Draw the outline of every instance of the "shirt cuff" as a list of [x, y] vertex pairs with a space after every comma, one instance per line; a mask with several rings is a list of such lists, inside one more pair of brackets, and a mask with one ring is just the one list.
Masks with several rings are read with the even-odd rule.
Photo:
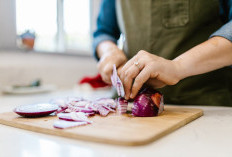
[[96, 37], [94, 37], [93, 44], [93, 54], [96, 60], [99, 60], [99, 58], [97, 54], [97, 50], [96, 52], [97, 47], [101, 42], [106, 41], [111, 41], [115, 43], [116, 44], [117, 43], [117, 39], [116, 39], [113, 37], [107, 34], [102, 34]]
[[232, 43], [232, 21], [230, 21], [224, 25], [210, 36], [210, 38], [217, 36], [223, 37], [231, 41]]

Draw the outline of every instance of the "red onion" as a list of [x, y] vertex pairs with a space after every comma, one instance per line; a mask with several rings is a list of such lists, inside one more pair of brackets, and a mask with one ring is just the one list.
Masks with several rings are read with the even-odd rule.
[[[98, 113], [102, 116], [106, 116], [111, 112], [115, 112], [116, 110], [117, 104], [114, 99], [106, 98], [101, 98], [94, 101], [86, 100], [79, 98], [67, 98], [62, 105], [58, 104], [59, 105], [59, 109], [57, 110], [57, 114], [60, 113], [68, 113], [77, 112], [81, 112], [86, 113], [84, 114], [88, 116], [92, 116], [97, 113]], [[57, 101], [52, 101], [55, 102]]]
[[117, 109], [119, 113], [126, 113], [127, 112], [128, 102], [127, 100], [121, 97], [120, 96], [117, 100], [118, 104], [118, 108]]
[[62, 120], [59, 120], [55, 121], [53, 125], [55, 128], [62, 129], [74, 127], [80, 126], [88, 124], [87, 122], [80, 122], [68, 121]]
[[72, 112], [70, 113], [61, 113], [57, 114], [58, 118], [62, 120], [70, 121], [83, 122], [87, 122], [89, 124], [93, 122], [89, 120], [88, 121], [87, 115], [85, 113], [81, 112]]
[[109, 110], [103, 106], [98, 106], [98, 108], [97, 108], [99, 113], [100, 113], [101, 116], [107, 116], [110, 112], [110, 110]]
[[52, 113], [56, 111], [58, 108], [58, 106], [53, 104], [46, 103], [43, 103], [39, 104], [35, 104], [25, 105], [19, 106], [14, 109], [14, 112], [22, 116], [27, 117], [36, 117], [47, 116]]
[[125, 95], [125, 93], [123, 85], [118, 75], [117, 76], [117, 71], [115, 63], [113, 66], [113, 72], [111, 78], [112, 85], [116, 88], [118, 96], [124, 97]]
[[163, 105], [164, 107], [163, 100], [163, 95], [159, 92], [155, 90], [150, 88], [147, 88], [142, 91], [135, 97], [132, 109], [132, 113], [134, 116], [143, 117], [149, 117], [156, 116], [163, 111]]

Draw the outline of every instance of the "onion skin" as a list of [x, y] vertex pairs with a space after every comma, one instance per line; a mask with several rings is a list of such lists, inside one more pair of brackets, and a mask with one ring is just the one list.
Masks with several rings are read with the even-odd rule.
[[143, 117], [149, 117], [158, 116], [159, 112], [159, 107], [162, 106], [163, 108], [163, 95], [159, 92], [155, 90], [150, 88], [147, 88], [139, 92], [139, 94], [135, 97], [132, 109], [132, 113], [134, 116]]

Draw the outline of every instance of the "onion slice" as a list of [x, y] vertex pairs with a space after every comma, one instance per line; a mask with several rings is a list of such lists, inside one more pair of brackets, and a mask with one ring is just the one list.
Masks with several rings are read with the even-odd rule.
[[52, 113], [56, 111], [57, 111], [58, 107], [57, 105], [46, 103], [42, 103], [38, 104], [34, 104], [24, 105], [19, 106], [14, 109], [14, 112], [21, 116], [28, 117], [38, 117], [47, 116]]
[[70, 121], [59, 120], [55, 121], [53, 125], [55, 128], [62, 129], [69, 128], [73, 127], [80, 126], [88, 124], [87, 122], [78, 122]]
[[103, 106], [101, 106], [99, 105], [97, 109], [98, 109], [98, 113], [99, 112], [101, 116], [107, 116], [110, 112], [111, 111]]
[[124, 87], [123, 86], [122, 82], [117, 74], [117, 71], [115, 63], [113, 66], [113, 72], [111, 78], [112, 85], [116, 88], [118, 96], [124, 97], [125, 95]]
[[85, 113], [81, 112], [73, 112], [69, 113], [61, 113], [57, 114], [58, 118], [62, 120], [70, 121], [83, 122], [87, 122], [89, 124], [93, 123], [91, 122], [93, 121], [88, 120], [87, 115]]
[[117, 111], [121, 114], [126, 113], [127, 112], [128, 102], [127, 100], [121, 97], [120, 96], [117, 100], [118, 106], [117, 107]]

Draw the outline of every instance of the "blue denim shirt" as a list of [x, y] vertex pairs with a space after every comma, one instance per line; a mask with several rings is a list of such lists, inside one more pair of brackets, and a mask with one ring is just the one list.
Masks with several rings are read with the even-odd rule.
[[[115, 6], [115, 0], [102, 0], [102, 2], [99, 15], [97, 21], [97, 30], [94, 32], [93, 37], [94, 35], [93, 45], [94, 55], [97, 60], [99, 58], [98, 57], [96, 53], [96, 48], [100, 42], [107, 40], [109, 40], [115, 43], [116, 43], [120, 36], [120, 30], [117, 21]], [[221, 18], [224, 23], [224, 25], [210, 36], [210, 37], [219, 36], [223, 37], [231, 41], [232, 43], [232, 0], [219, 0], [220, 2], [220, 12]]]

